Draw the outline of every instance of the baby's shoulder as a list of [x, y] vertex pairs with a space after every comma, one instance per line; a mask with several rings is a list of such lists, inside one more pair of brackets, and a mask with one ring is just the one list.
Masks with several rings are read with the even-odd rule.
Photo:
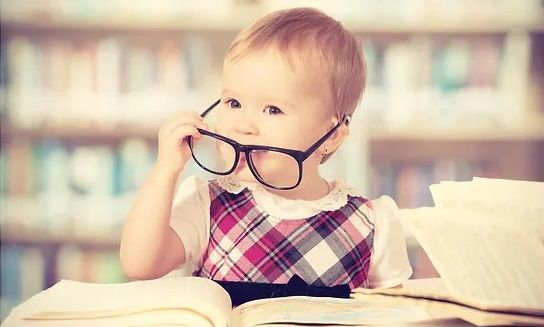
[[374, 211], [383, 212], [398, 212], [399, 209], [396, 203], [391, 197], [386, 195], [383, 195], [379, 197], [371, 200], [369, 200], [369, 205]]
[[363, 212], [369, 218], [374, 221], [379, 220], [383, 222], [392, 220], [396, 219], [399, 215], [399, 209], [395, 201], [390, 197], [386, 195], [383, 195], [377, 198], [370, 199], [366, 197], [359, 195], [349, 194], [349, 202], [353, 203], [357, 206], [359, 211]]

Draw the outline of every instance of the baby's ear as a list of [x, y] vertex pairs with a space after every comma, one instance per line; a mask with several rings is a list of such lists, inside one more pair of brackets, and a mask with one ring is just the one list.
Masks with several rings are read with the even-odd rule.
[[349, 134], [349, 127], [344, 124], [342, 124], [324, 143], [322, 146], [325, 151], [321, 161], [321, 164], [325, 163], [334, 152], [339, 148], [343, 141]]
[[335, 144], [335, 147], [339, 146], [341, 144], [345, 137], [347, 137], [349, 134], [349, 127], [345, 124], [343, 124], [338, 127], [338, 128], [329, 139], [330, 140], [335, 142], [333, 143], [338, 143], [337, 145]]
[[345, 138], [349, 135], [349, 127], [344, 124], [342, 124], [342, 125], [338, 127], [336, 131], [326, 140], [324, 144], [324, 148], [328, 149], [328, 152], [331, 153], [335, 151], [342, 143]]
[[342, 124], [339, 128], [344, 135], [344, 138], [348, 136], [349, 136], [350, 132], [350, 130], [349, 125], [345, 124]]

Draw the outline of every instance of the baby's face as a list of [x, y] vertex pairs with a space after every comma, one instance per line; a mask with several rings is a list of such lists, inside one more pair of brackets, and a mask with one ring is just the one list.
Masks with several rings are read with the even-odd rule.
[[[331, 128], [331, 116], [324, 82], [317, 69], [297, 61], [292, 67], [275, 49], [267, 49], [235, 61], [225, 60], [223, 72], [223, 87], [221, 103], [215, 110], [218, 118], [215, 128], [218, 133], [231, 138], [240, 143], [273, 146], [305, 151]], [[254, 181], [243, 160], [236, 172], [240, 179]], [[274, 162], [273, 158], [266, 161], [271, 170], [281, 173], [282, 162]], [[320, 154], [316, 152], [306, 161], [318, 165]]]

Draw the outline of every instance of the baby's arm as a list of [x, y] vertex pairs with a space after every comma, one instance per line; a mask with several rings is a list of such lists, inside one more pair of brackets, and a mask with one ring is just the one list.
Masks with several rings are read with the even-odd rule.
[[402, 288], [405, 281], [409, 279], [413, 271], [407, 253], [405, 237], [402, 225], [400, 219], [400, 212], [398, 207], [393, 199], [387, 196], [383, 196], [372, 201], [375, 231], [373, 246], [373, 251], [369, 273], [370, 288]]
[[170, 219], [174, 194], [178, 177], [190, 156], [190, 151], [187, 141], [187, 136], [191, 135], [196, 138], [200, 138], [200, 134], [195, 126], [206, 129], [201, 117], [194, 113], [184, 112], [172, 118], [161, 127], [159, 134], [159, 147], [157, 161], [150, 174], [139, 192], [133, 205], [128, 214], [123, 227], [120, 249], [120, 260], [126, 275], [133, 279], [151, 279], [161, 277], [185, 262], [185, 249], [182, 242], [170, 226]]

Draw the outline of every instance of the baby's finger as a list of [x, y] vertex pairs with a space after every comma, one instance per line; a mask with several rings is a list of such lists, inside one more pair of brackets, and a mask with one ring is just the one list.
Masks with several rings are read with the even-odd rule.
[[170, 131], [166, 131], [167, 134], [173, 134], [178, 135], [179, 131], [182, 130], [188, 130], [185, 128], [189, 128], [192, 132], [194, 130], [200, 137], [200, 133], [198, 132], [198, 128], [201, 129], [206, 130], [207, 128], [206, 124], [203, 123], [193, 124], [180, 123], [180, 124], [171, 127]]
[[201, 122], [202, 122], [203, 118], [199, 116], [187, 115], [182, 115], [174, 117], [165, 124], [164, 127], [165, 130], [170, 130], [174, 127], [180, 124], [184, 124], [195, 125]]
[[178, 141], [180, 143], [189, 136], [192, 136], [196, 138], [200, 138], [201, 136], [200, 132], [199, 132], [195, 126], [187, 125], [182, 124], [176, 127], [169, 133], [171, 137], [175, 137]]
[[204, 119], [203, 118], [195, 112], [189, 111], [183, 111], [185, 112], [180, 112], [176, 114], [171, 117], [164, 123], [162, 127], [166, 130], [170, 130], [173, 126], [177, 125], [180, 123], [185, 123], [189, 124], [192, 122], [200, 122]]
[[183, 115], [185, 116], [182, 116], [176, 117], [167, 123], [161, 128], [164, 132], [168, 133], [172, 131], [174, 129], [181, 125], [187, 125], [201, 127], [199, 126], [204, 126], [202, 121], [202, 117], [198, 116], [199, 117]]

